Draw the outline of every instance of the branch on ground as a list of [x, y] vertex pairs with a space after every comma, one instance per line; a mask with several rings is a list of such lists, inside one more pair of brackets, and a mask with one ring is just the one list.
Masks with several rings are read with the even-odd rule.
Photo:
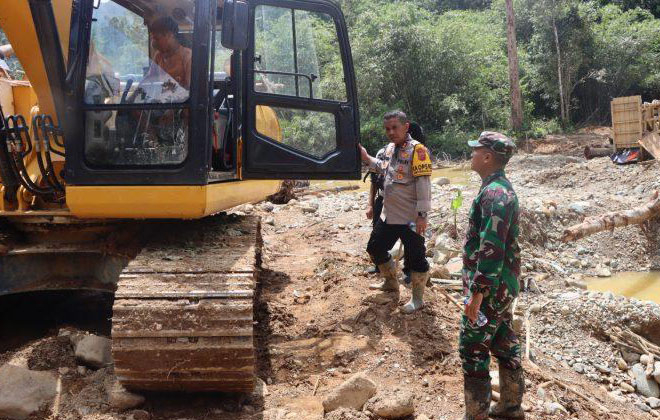
[[561, 238], [563, 242], [573, 241], [607, 230], [611, 231], [618, 227], [622, 227], [630, 225], [639, 225], [660, 215], [660, 198], [657, 190], [653, 195], [650, 201], [643, 205], [629, 210], [608, 213], [599, 216], [586, 218], [581, 224], [575, 225], [565, 229]]

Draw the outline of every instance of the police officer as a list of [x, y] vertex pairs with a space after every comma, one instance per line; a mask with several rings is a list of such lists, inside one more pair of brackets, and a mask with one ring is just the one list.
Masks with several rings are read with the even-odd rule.
[[388, 253], [399, 238], [408, 252], [411, 273], [412, 293], [411, 300], [402, 307], [402, 312], [411, 313], [423, 307], [423, 295], [428, 277], [429, 266], [425, 256], [426, 252], [423, 234], [427, 226], [427, 219], [431, 204], [431, 188], [430, 179], [432, 170], [430, 157], [427, 149], [408, 134], [409, 124], [406, 114], [401, 111], [392, 111], [384, 115], [384, 126], [387, 136], [391, 142], [385, 149], [385, 159], [372, 158], [364, 148], [360, 145], [362, 160], [374, 171], [384, 174], [383, 202], [384, 206], [384, 219], [378, 220], [369, 240], [367, 250], [374, 263], [378, 265], [383, 281], [369, 287], [381, 290], [398, 292], [399, 288], [395, 263]]
[[[482, 178], [481, 188], [471, 207], [463, 255], [463, 285], [467, 300], [460, 330], [459, 349], [464, 374], [465, 420], [484, 420], [489, 416], [513, 419], [525, 418], [521, 406], [525, 383], [521, 364], [519, 340], [512, 328], [511, 303], [519, 293], [520, 251], [517, 240], [519, 232], [519, 206], [517, 197], [510, 182], [505, 176], [504, 169], [515, 148], [514, 142], [502, 134], [493, 132], [483, 132], [478, 139], [467, 143], [473, 148], [471, 166]], [[489, 410], [491, 398], [491, 382], [489, 374], [490, 352], [498, 359], [500, 387], [500, 401]]]
[[[381, 218], [383, 207], [384, 174], [369, 170], [363, 180], [370, 176], [370, 189], [366, 217], [371, 220], [374, 228], [377, 222]], [[425, 136], [423, 128], [417, 122], [411, 121], [409, 123], [408, 133], [412, 139], [424, 144], [425, 140]], [[408, 250], [404, 248], [404, 263], [403, 270], [404, 278], [402, 283], [409, 288], [411, 283], [410, 274]], [[389, 161], [388, 157], [385, 155], [386, 147], [382, 147], [376, 154], [376, 159], [384, 161]], [[379, 273], [379, 267], [375, 266], [368, 271], [368, 274]]]

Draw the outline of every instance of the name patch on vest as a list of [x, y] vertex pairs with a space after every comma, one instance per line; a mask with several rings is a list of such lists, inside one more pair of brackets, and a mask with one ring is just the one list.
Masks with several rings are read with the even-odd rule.
[[432, 176], [432, 165], [429, 153], [423, 145], [419, 144], [415, 146], [413, 154], [412, 170], [412, 174], [414, 177], [425, 176]]

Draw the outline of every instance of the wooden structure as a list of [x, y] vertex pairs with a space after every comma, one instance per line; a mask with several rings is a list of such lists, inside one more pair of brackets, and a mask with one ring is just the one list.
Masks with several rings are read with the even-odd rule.
[[650, 103], [642, 103], [642, 96], [630, 96], [626, 97], [615, 98], [611, 103], [612, 126], [614, 135], [614, 146], [617, 151], [628, 148], [637, 148], [642, 145], [644, 151], [649, 153], [657, 159], [660, 159], [660, 100], [655, 100]]

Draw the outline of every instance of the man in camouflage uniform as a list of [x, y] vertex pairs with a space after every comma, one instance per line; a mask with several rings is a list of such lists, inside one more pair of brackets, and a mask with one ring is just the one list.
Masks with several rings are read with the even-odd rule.
[[[482, 179], [482, 186], [472, 205], [469, 216], [469, 224], [463, 255], [463, 285], [467, 300], [460, 331], [459, 348], [464, 376], [466, 420], [483, 420], [489, 416], [514, 419], [524, 418], [524, 412], [521, 407], [524, 385], [523, 371], [521, 365], [519, 340], [512, 328], [511, 304], [519, 292], [520, 252], [517, 240], [519, 232], [519, 206], [517, 197], [509, 180], [505, 177], [504, 168], [515, 150], [515, 143], [503, 134], [483, 131], [478, 140], [467, 142], [473, 149], [471, 167]], [[490, 352], [498, 359], [501, 400], [489, 410], [491, 395], [491, 385], [489, 372]], [[478, 321], [480, 311], [482, 315], [482, 322]]]
[[412, 313], [423, 307], [423, 294], [428, 278], [429, 265], [425, 257], [426, 252], [424, 235], [427, 225], [427, 218], [431, 203], [431, 188], [430, 179], [432, 170], [430, 156], [425, 146], [410, 137], [408, 133], [409, 123], [406, 114], [400, 111], [393, 111], [384, 115], [384, 123], [386, 134], [391, 142], [385, 149], [385, 160], [372, 157], [360, 146], [363, 163], [368, 164], [371, 170], [384, 174], [383, 202], [384, 206], [384, 219], [378, 220], [370, 237], [367, 250], [373, 262], [378, 265], [383, 281], [369, 287], [378, 290], [398, 292], [399, 288], [396, 264], [388, 252], [400, 238], [408, 254], [411, 273], [412, 299], [400, 309], [405, 313]]

